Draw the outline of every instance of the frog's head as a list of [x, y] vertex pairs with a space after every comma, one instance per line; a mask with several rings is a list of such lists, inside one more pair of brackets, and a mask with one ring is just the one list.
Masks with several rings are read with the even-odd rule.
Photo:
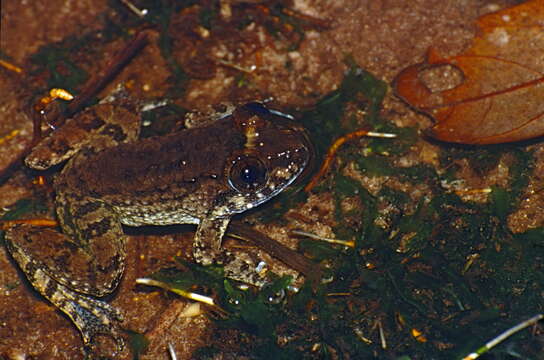
[[268, 200], [282, 191], [294, 181], [309, 165], [313, 152], [313, 148], [303, 128], [295, 123], [291, 117], [274, 110], [269, 109], [259, 103], [249, 103], [236, 109], [232, 115], [235, 123], [241, 133], [245, 135], [245, 143], [242, 151], [231, 158], [226, 169], [226, 177], [231, 190], [224, 195], [223, 201], [228, 204], [229, 213], [238, 213], [252, 208]]

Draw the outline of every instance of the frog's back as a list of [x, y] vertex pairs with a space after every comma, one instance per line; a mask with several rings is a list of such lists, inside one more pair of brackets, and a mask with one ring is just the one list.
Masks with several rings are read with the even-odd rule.
[[299, 175], [309, 161], [310, 149], [303, 132], [278, 118], [264, 108], [255, 108], [250, 104], [237, 109], [233, 114], [215, 121], [203, 127], [187, 129], [167, 136], [145, 139], [96, 152], [84, 151], [69, 162], [56, 184], [57, 189], [65, 198], [78, 199], [85, 198], [107, 204], [116, 212], [120, 221], [127, 225], [197, 223], [204, 217], [226, 218], [257, 206], [279, 193]]
[[207, 127], [189, 129], [165, 136], [149, 138], [107, 149], [95, 154], [91, 154], [81, 159], [74, 159], [74, 163], [64, 171], [60, 182], [64, 183], [63, 187], [70, 189], [78, 189], [89, 196], [122, 202], [131, 199], [145, 198], [159, 192], [164, 198], [179, 198], [185, 196], [179, 193], [193, 192], [204, 186], [210, 186], [210, 181], [222, 177], [227, 160], [231, 153], [238, 151], [244, 146], [244, 137], [228, 119], [223, 119]]

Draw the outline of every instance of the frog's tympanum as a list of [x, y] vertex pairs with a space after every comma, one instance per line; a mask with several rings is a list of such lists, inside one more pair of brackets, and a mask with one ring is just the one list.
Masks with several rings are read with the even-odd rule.
[[116, 287], [124, 271], [126, 238], [121, 224], [132, 226], [182, 224], [197, 224], [193, 251], [195, 260], [202, 264], [221, 264], [229, 278], [258, 285], [264, 282], [256, 273], [248, 257], [233, 254], [221, 248], [221, 241], [231, 217], [259, 205], [279, 193], [297, 178], [309, 162], [310, 148], [303, 131], [278, 112], [268, 109], [258, 102], [238, 107], [225, 107], [225, 114], [208, 119], [181, 131], [164, 136], [138, 140], [139, 118], [134, 107], [101, 103], [82, 112], [40, 143], [26, 160], [27, 165], [36, 169], [45, 169], [69, 159], [55, 181], [57, 215], [62, 232], [21, 224], [11, 229], [6, 236], [7, 247], [34, 287], [53, 304], [68, 315], [79, 329], [87, 346], [97, 334], [109, 334], [122, 344], [116, 323], [121, 319], [119, 311], [105, 302], [95, 298], [110, 294]]

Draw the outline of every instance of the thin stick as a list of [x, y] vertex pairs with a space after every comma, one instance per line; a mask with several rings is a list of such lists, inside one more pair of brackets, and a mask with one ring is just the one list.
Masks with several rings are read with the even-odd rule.
[[171, 360], [177, 360], [177, 356], [176, 355], [175, 350], [172, 344], [169, 341], [168, 346], [168, 351]]
[[139, 17], [142, 18], [146, 16], [148, 12], [148, 10], [146, 9], [141, 10], [134, 5], [133, 3], [128, 0], [120, 0], [126, 7]]
[[[147, 32], [140, 32], [126, 45], [124, 49], [115, 55], [105, 68], [96, 73], [84, 86], [81, 92], [68, 106], [65, 112], [64, 116], [69, 117], [76, 112], [88, 102], [91, 97], [92, 97], [105, 87], [112, 79], [116, 75], [121, 71], [124, 67], [147, 43]], [[57, 122], [56, 127], [60, 126]]]
[[200, 302], [212, 306], [217, 306], [212, 298], [206, 296], [191, 292], [175, 288], [163, 282], [159, 281], [149, 278], [138, 278], [135, 283], [151, 286], [156, 286], [175, 293], [188, 299]]
[[322, 237], [315, 234], [299, 230], [293, 230], [292, 229], [291, 234], [308, 237], [314, 239], [323, 241], [335, 244], [339, 244], [345, 246], [353, 248], [355, 247], [355, 242], [351, 240], [342, 240], [331, 238]]
[[495, 346], [507, 338], [518, 332], [523, 329], [535, 323], [544, 318], [544, 314], [539, 314], [509, 329], [490, 341], [486, 344], [472, 353], [463, 358], [463, 360], [470, 360], [477, 359], [481, 355], [488, 351]]
[[23, 69], [9, 62], [0, 59], [0, 66], [6, 68], [6, 69], [16, 73], [21, 74], [23, 71]]
[[[108, 84], [111, 79], [147, 44], [147, 33], [141, 32], [131, 40], [129, 44], [112, 59], [105, 69], [100, 71], [87, 81], [81, 92], [68, 106], [64, 114], [56, 114], [52, 117], [50, 122], [51, 126], [58, 127], [69, 117], [79, 110], [82, 107], [99, 91]], [[30, 152], [38, 137], [41, 138], [41, 127], [34, 125], [34, 139], [13, 161], [10, 165], [0, 172], [0, 181], [3, 181], [21, 162]], [[43, 119], [34, 119], [40, 115], [32, 108], [31, 113], [32, 121], [40, 121]], [[35, 129], [40, 127], [40, 131]]]
[[284, 245], [262, 233], [241, 224], [236, 221], [234, 221], [229, 224], [227, 235], [234, 238], [250, 242], [254, 244], [261, 249], [276, 258], [280, 260], [290, 267], [302, 273], [309, 279], [312, 284], [317, 285], [321, 279], [322, 275], [321, 269], [315, 265], [312, 261], [303, 255], [290, 249]]
[[326, 156], [324, 161], [321, 167], [317, 173], [304, 188], [304, 191], [307, 192], [311, 191], [322, 177], [327, 173], [334, 158], [341, 145], [350, 140], [364, 136], [386, 138], [394, 138], [398, 135], [387, 133], [380, 133], [369, 131], [363, 130], [359, 130], [354, 132], [344, 135], [335, 140], [329, 149]]

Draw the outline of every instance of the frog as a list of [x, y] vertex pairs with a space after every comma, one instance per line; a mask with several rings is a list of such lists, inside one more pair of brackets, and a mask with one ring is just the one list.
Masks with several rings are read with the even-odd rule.
[[123, 320], [121, 312], [103, 299], [115, 291], [124, 273], [127, 239], [122, 226], [193, 224], [197, 226], [193, 242], [193, 258], [201, 265], [222, 265], [226, 277], [260, 287], [267, 281], [255, 269], [255, 264], [249, 256], [234, 254], [220, 246], [230, 219], [271, 199], [293, 183], [307, 167], [312, 154], [312, 148], [305, 130], [293, 121], [292, 117], [258, 102], [235, 105], [216, 105], [213, 115], [186, 116], [186, 128], [161, 136], [139, 138], [141, 106], [123, 96], [117, 96], [87, 108], [66, 121], [64, 125], [42, 140], [24, 160], [28, 167], [41, 171], [57, 167], [62, 168], [53, 181], [58, 228], [45, 228], [23, 223], [8, 229], [5, 238], [7, 249], [33, 287], [53, 305], [68, 316], [79, 331], [86, 349], [90, 348], [98, 335], [112, 336], [120, 350], [124, 342], [119, 325]]

